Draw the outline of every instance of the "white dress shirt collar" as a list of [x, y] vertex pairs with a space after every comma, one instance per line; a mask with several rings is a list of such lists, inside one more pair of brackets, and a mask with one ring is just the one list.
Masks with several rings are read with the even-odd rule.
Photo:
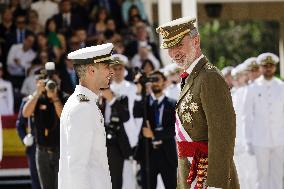
[[203, 54], [195, 60], [189, 67], [186, 71], [189, 75], [190, 75], [194, 68], [197, 64], [199, 61], [200, 60], [205, 56]]
[[164, 100], [165, 96], [164, 94], [161, 96], [157, 98], [155, 96], [152, 92], [151, 94], [152, 100], [155, 101], [153, 100], [158, 100], [158, 104], [159, 104]]
[[98, 96], [98, 95], [89, 89], [81, 85], [76, 85], [75, 92], [77, 94], [82, 94], [86, 96], [89, 100], [93, 101], [97, 101], [99, 97]]

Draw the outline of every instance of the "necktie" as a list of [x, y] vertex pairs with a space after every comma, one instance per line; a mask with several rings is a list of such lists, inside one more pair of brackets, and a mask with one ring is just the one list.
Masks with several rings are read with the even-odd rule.
[[182, 90], [185, 84], [185, 82], [186, 78], [190, 75], [186, 72], [184, 72], [180, 75], [181, 79], [181, 88]]
[[160, 109], [163, 104], [164, 100], [163, 100], [159, 105], [158, 100], [154, 100], [153, 102], [153, 106], [152, 104], [154, 112], [155, 124], [156, 130], [161, 130], [162, 128], [162, 126], [160, 122]]
[[20, 39], [19, 43], [23, 43], [24, 39], [24, 32], [22, 31], [20, 31]]

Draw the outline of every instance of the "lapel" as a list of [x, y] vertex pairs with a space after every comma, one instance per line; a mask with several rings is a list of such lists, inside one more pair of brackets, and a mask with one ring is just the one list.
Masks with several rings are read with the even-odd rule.
[[185, 85], [182, 90], [179, 96], [179, 98], [177, 102], [177, 106], [183, 97], [191, 87], [195, 78], [199, 75], [200, 71], [202, 68], [208, 61], [206, 57], [203, 57], [197, 64], [194, 68], [192, 72], [186, 80], [185, 83]]

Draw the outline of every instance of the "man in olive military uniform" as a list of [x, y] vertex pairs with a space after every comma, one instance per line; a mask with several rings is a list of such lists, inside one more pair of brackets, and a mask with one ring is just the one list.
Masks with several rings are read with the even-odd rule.
[[181, 86], [182, 90], [178, 99], [176, 109], [176, 134], [178, 149], [178, 189], [199, 189], [206, 188], [239, 189], [238, 179], [233, 159], [236, 130], [236, 121], [229, 88], [220, 73], [206, 58], [202, 53], [200, 47], [200, 38], [197, 29], [194, 25], [196, 19], [185, 18], [181, 18], [165, 24], [157, 28], [157, 32], [162, 35], [163, 41], [161, 48], [167, 49], [170, 57], [185, 72], [181, 75], [182, 79]]

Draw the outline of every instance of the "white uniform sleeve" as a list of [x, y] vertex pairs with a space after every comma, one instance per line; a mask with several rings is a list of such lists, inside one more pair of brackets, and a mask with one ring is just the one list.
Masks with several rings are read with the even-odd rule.
[[70, 153], [67, 153], [68, 168], [69, 172], [65, 174], [67, 174], [67, 182], [69, 183], [67, 188], [72, 189], [87, 189], [91, 188], [90, 181], [93, 175], [89, 175], [89, 168], [88, 166], [92, 158], [91, 155], [92, 146], [94, 145], [93, 142], [95, 124], [93, 120], [94, 120], [94, 112], [89, 109], [86, 105], [82, 103], [81, 105], [70, 113], [69, 120], [70, 125], [66, 128], [69, 133], [67, 140], [68, 146], [69, 149], [65, 149]]
[[254, 88], [253, 86], [249, 86], [245, 91], [243, 102], [243, 109], [242, 118], [241, 118], [243, 121], [245, 129], [245, 134], [246, 140], [248, 144], [251, 144], [252, 134], [253, 118], [254, 100], [253, 96]]

